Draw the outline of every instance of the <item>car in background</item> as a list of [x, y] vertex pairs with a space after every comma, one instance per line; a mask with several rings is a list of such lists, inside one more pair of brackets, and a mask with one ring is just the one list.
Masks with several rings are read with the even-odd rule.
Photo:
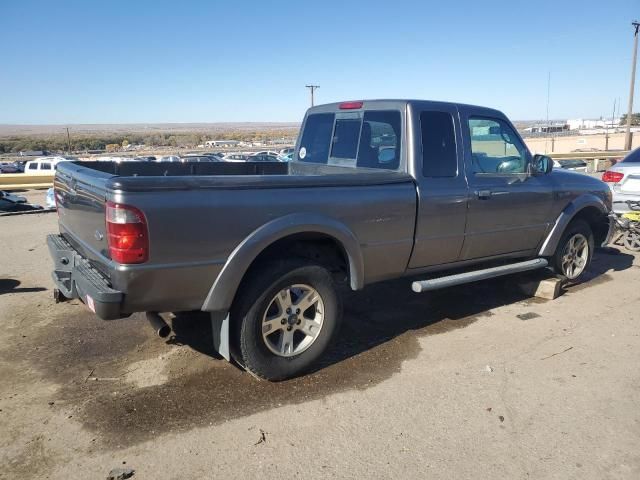
[[25, 166], [25, 173], [31, 175], [42, 175], [53, 174], [55, 167], [60, 160], [56, 160], [55, 157], [42, 157], [37, 159], [27, 162]]
[[588, 169], [588, 164], [584, 160], [578, 159], [553, 159], [554, 168], [559, 168], [567, 170], [576, 171], [587, 173]]
[[180, 162], [182, 161], [180, 157], [175, 155], [171, 155], [169, 156], [163, 156], [157, 159], [156, 161], [159, 162]]
[[279, 155], [279, 152], [266, 150], [268, 151], [262, 151], [256, 152], [252, 154], [253, 156], [262, 155], [270, 155], [276, 157]]
[[28, 203], [26, 198], [22, 196], [15, 195], [5, 191], [0, 191], [0, 212], [11, 212], [33, 210], [39, 210], [43, 208], [41, 206], [35, 205]]
[[154, 156], [138, 156], [134, 158], [134, 161], [142, 161], [153, 162], [157, 161], [157, 158]]
[[1, 162], [0, 165], [0, 173], [20, 173], [21, 171], [20, 166], [16, 163], [18, 162]]
[[217, 156], [213, 156], [198, 154], [187, 154], [187, 155], [180, 157], [182, 162], [222, 162], [223, 160]]
[[290, 155], [292, 156], [295, 150], [295, 148], [291, 147], [287, 147], [289, 148], [284, 148], [279, 151], [279, 155], [286, 156]]
[[640, 201], [640, 147], [629, 153], [622, 161], [617, 163], [604, 172], [602, 179], [611, 188], [613, 195], [613, 209], [615, 213], [626, 213], [632, 210], [625, 202], [630, 201]]
[[239, 153], [228, 153], [223, 156], [223, 160], [225, 161], [234, 162], [245, 162], [250, 160], [252, 156], [251, 154]]
[[258, 154], [256, 155], [251, 155], [248, 160], [250, 162], [280, 162], [277, 155], [265, 154]]
[[294, 153], [292, 150], [292, 152], [284, 154], [280, 153], [277, 158], [278, 161], [284, 162], [288, 162], [293, 161], [293, 157]]

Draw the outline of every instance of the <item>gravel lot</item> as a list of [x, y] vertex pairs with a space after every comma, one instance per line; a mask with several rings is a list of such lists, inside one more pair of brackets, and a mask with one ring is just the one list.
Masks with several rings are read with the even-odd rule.
[[260, 382], [214, 356], [210, 346], [211, 332], [206, 318], [193, 314], [173, 318], [174, 335], [167, 341], [155, 338], [142, 316], [111, 322], [99, 321], [79, 302], [54, 304], [45, 235], [57, 230], [55, 213], [0, 218], [0, 318], [4, 327], [0, 348], [0, 478], [104, 479], [112, 468], [133, 467], [136, 479], [267, 478], [322, 478], [573, 479], [640, 479], [640, 257], [620, 251], [598, 253], [588, 283], [571, 287], [556, 301], [527, 298], [516, 289], [512, 277], [421, 295], [412, 293], [406, 280], [378, 285], [345, 298], [346, 316], [340, 343], [331, 351], [321, 369], [303, 378], [277, 384]]

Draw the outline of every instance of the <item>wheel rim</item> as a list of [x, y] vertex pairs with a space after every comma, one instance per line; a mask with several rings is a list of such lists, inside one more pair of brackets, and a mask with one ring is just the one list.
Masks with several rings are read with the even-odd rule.
[[589, 255], [589, 247], [587, 238], [583, 235], [578, 233], [570, 237], [564, 248], [562, 258], [562, 267], [563, 275], [570, 279], [574, 279], [582, 274], [586, 267]]
[[313, 287], [305, 284], [296, 284], [284, 288], [277, 293], [269, 303], [263, 315], [262, 326], [262, 335], [264, 343], [271, 352], [282, 357], [289, 357], [297, 355], [308, 349], [317, 339], [323, 326], [325, 313], [324, 304], [320, 295]]
[[626, 248], [632, 251], [640, 251], [640, 234], [636, 232], [629, 231], [625, 236], [623, 240]]

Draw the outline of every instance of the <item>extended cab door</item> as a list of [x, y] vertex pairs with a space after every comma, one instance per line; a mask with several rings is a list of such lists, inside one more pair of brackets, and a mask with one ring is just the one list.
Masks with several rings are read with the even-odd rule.
[[465, 139], [465, 163], [470, 190], [465, 240], [460, 260], [466, 260], [508, 254], [530, 255], [537, 248], [548, 230], [553, 199], [553, 186], [549, 175], [535, 175], [530, 173], [531, 155], [512, 125], [499, 112], [471, 107], [461, 107], [461, 121]]
[[462, 135], [456, 106], [429, 102], [422, 105], [418, 103], [410, 105], [409, 117], [412, 130], [409, 135], [412, 152], [412, 173], [417, 182], [418, 206], [414, 248], [408, 268], [419, 268], [450, 263], [458, 260], [463, 245], [467, 210], [468, 188], [464, 172]]

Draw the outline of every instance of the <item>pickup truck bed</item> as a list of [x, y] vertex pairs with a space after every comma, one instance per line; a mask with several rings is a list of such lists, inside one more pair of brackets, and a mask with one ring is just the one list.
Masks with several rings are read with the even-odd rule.
[[[233, 251], [258, 228], [296, 234], [295, 217], [311, 215], [304, 223], [319, 218], [318, 223], [341, 222], [358, 237], [362, 258], [357, 263], [368, 262], [371, 266], [360, 282], [371, 282], [401, 275], [406, 268], [413, 242], [416, 201], [415, 188], [412, 177], [405, 173], [298, 163], [197, 163], [189, 164], [133, 162], [66, 162], [58, 167], [55, 183], [61, 237], [82, 257], [87, 259], [92, 267], [103, 275], [111, 288], [124, 294], [119, 309], [110, 313], [108, 318], [118, 318], [137, 311], [174, 311], [202, 309], [214, 282]], [[134, 205], [144, 213], [149, 230], [149, 261], [139, 265], [120, 265], [111, 260], [105, 238], [105, 206], [108, 201]], [[326, 228], [318, 225], [317, 235], [327, 234]]]

